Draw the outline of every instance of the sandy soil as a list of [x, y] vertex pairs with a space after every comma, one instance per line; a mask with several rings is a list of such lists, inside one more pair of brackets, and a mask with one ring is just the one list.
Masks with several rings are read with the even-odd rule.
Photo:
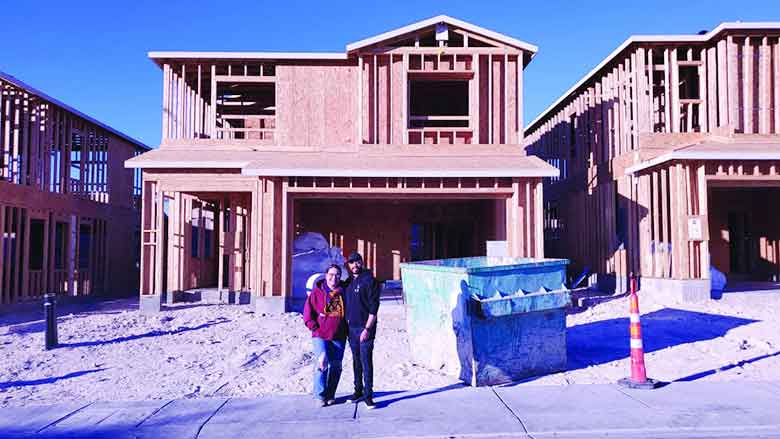
[[[137, 301], [128, 299], [59, 306], [59, 328], [61, 348], [44, 352], [40, 305], [20, 305], [5, 309], [0, 316], [0, 406], [51, 403], [69, 400], [127, 400], [231, 396], [248, 397], [269, 394], [310, 392], [313, 362], [309, 335], [298, 314], [255, 315], [248, 305], [185, 305], [148, 317], [137, 312]], [[643, 296], [640, 300], [648, 376], [663, 380], [780, 380], [780, 293], [746, 293], [727, 293], [722, 300], [697, 305], [661, 304]], [[567, 316], [569, 366], [566, 372], [525, 380], [522, 385], [614, 382], [628, 373], [628, 306], [625, 298], [618, 298]], [[386, 301], [380, 310], [380, 328], [375, 351], [376, 391], [407, 390], [444, 387], [458, 382], [453, 378], [413, 364], [406, 339], [403, 305]], [[352, 391], [351, 355], [347, 348], [339, 392], [346, 394]]]

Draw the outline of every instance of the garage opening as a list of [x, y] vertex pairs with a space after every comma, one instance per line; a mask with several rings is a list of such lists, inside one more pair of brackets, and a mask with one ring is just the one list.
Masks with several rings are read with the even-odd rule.
[[412, 261], [485, 255], [485, 241], [503, 239], [503, 222], [498, 232], [496, 200], [358, 200], [326, 199], [318, 200], [302, 199], [294, 201], [296, 235], [306, 232], [321, 233], [328, 241], [331, 246], [340, 247], [345, 255], [354, 250], [361, 252], [368, 266], [380, 281], [395, 279], [400, 279], [399, 263]]
[[776, 282], [780, 281], [780, 210], [780, 187], [718, 187], [710, 189], [708, 197], [711, 265], [726, 275], [730, 285], [736, 282]]

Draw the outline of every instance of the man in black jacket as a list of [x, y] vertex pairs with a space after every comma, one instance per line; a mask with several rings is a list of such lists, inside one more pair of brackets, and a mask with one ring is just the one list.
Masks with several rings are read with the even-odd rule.
[[373, 363], [372, 359], [379, 303], [379, 288], [376, 280], [370, 271], [364, 268], [362, 256], [357, 252], [352, 252], [347, 259], [346, 267], [349, 274], [344, 291], [344, 295], [346, 311], [345, 315], [349, 328], [348, 338], [353, 358], [353, 366], [355, 393], [348, 399], [357, 404], [363, 397], [367, 407], [371, 409], [375, 406], [373, 400]]

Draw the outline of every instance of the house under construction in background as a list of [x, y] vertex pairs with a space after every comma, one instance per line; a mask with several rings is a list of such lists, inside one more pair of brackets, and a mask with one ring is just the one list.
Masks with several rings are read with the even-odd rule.
[[576, 269], [589, 269], [596, 275], [591, 279], [603, 289], [623, 291], [630, 272], [640, 276], [643, 290], [691, 300], [710, 298], [710, 265], [728, 275], [730, 281], [777, 281], [780, 268], [780, 32], [780, 23], [724, 23], [711, 31], [694, 35], [631, 36], [525, 128], [527, 152], [541, 157], [561, 170], [560, 176], [545, 180], [545, 247], [548, 255], [569, 257]]
[[531, 44], [446, 16], [438, 16], [347, 45], [345, 53], [151, 52], [149, 56], [163, 71], [162, 140], [159, 148], [126, 161], [126, 167], [143, 169], [141, 309], [159, 310], [163, 295], [200, 288], [249, 293], [258, 307], [282, 309], [297, 292], [291, 291], [291, 243], [300, 232], [319, 232], [346, 252], [359, 250], [380, 279], [399, 279], [401, 261], [485, 255], [485, 240], [506, 241], [509, 256], [543, 257], [541, 178], [558, 176], [556, 168], [523, 152], [523, 71], [538, 49]]
[[0, 72], [0, 240], [0, 304], [8, 304], [33, 298], [47, 292], [71, 295], [102, 294], [125, 294], [138, 290], [139, 231], [141, 174], [124, 168], [124, 161], [149, 149], [143, 144], [28, 86], [12, 76]]

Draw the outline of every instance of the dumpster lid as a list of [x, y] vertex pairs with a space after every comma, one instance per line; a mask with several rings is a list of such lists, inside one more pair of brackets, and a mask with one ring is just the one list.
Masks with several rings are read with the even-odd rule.
[[538, 268], [550, 266], [568, 265], [569, 259], [537, 258], [491, 257], [485, 256], [477, 257], [458, 258], [421, 261], [400, 264], [402, 268], [409, 268], [426, 270], [465, 273], [477, 273], [503, 271], [517, 269]]

